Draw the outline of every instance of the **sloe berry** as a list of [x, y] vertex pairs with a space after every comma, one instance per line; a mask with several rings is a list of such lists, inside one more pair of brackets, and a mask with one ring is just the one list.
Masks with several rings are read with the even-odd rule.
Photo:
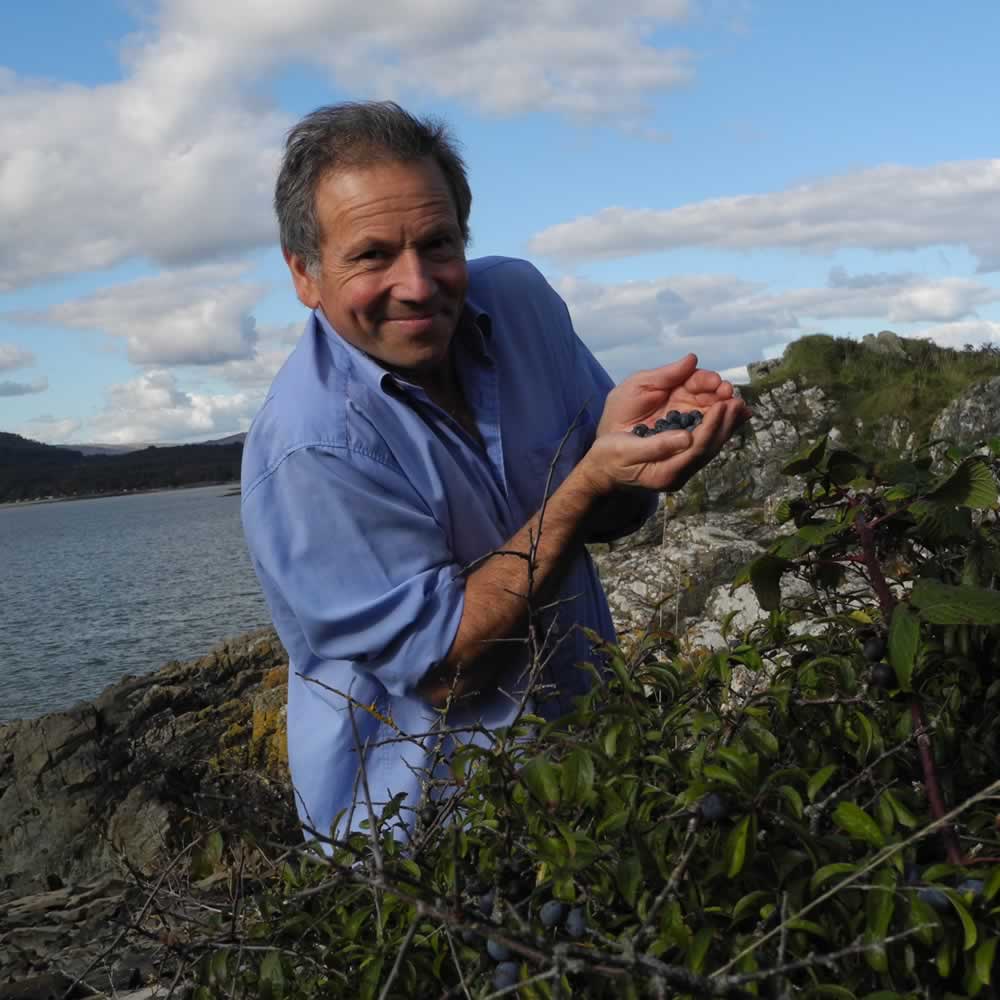
[[946, 912], [950, 907], [950, 903], [948, 897], [941, 889], [929, 887], [925, 887], [918, 890], [918, 898], [933, 909], [939, 912]]
[[632, 430], [633, 434], [640, 437], [644, 437], [650, 434], [652, 430], [646, 425], [641, 423], [634, 426]]
[[898, 680], [895, 672], [892, 666], [887, 662], [878, 663], [872, 668], [871, 677], [871, 681], [874, 686], [883, 690], [887, 690], [898, 686]]
[[979, 879], [966, 879], [957, 886], [957, 891], [961, 893], [970, 893], [974, 896], [982, 895], [984, 887], [984, 881]]
[[585, 934], [587, 922], [585, 910], [581, 907], [576, 907], [571, 909], [566, 919], [565, 928], [567, 934], [574, 939], [579, 939]]
[[494, 938], [489, 938], [487, 942], [487, 951], [489, 955], [494, 961], [502, 963], [510, 959], [512, 953], [509, 947]]
[[685, 429], [689, 429], [695, 426], [696, 421], [693, 412], [687, 412], [682, 417], [681, 426]]
[[863, 655], [868, 662], [876, 663], [881, 660], [885, 653], [886, 649], [885, 639], [881, 636], [872, 636], [864, 643], [863, 650]]
[[519, 977], [519, 963], [512, 961], [504, 961], [497, 966], [492, 977], [492, 982], [493, 988], [497, 991], [510, 988], [517, 984]]
[[539, 916], [543, 927], [548, 929], [558, 925], [562, 921], [566, 911], [565, 904], [557, 900], [548, 900], [541, 908]]
[[482, 895], [479, 900], [479, 908], [482, 913], [487, 916], [492, 915], [494, 905], [495, 895], [494, 891], [490, 890]]
[[670, 429], [670, 422], [663, 418], [656, 419], [654, 426], [654, 432], [658, 433]]
[[681, 419], [682, 415], [679, 410], [671, 410], [666, 414], [666, 418], [669, 422], [676, 423]]
[[698, 805], [698, 811], [705, 822], [717, 822], [726, 818], [729, 813], [729, 804], [725, 796], [717, 792], [710, 792], [702, 798]]

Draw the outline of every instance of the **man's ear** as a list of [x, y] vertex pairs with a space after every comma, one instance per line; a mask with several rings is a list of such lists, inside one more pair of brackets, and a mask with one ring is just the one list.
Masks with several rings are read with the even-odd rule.
[[304, 260], [300, 256], [283, 251], [284, 258], [289, 269], [298, 298], [308, 309], [315, 309], [320, 303], [319, 284], [308, 269]]

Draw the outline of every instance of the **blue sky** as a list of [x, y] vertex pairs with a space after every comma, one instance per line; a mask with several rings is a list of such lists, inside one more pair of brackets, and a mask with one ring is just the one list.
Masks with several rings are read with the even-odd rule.
[[1000, 81], [995, 54], [1000, 5], [988, 0], [946, 7], [919, 0], [827, 5], [729, 0], [512, 0], [503, 6], [470, 0], [383, 0], [375, 6], [332, 0], [239, 1], [51, 0], [5, 8], [0, 58], [0, 429], [55, 443], [195, 441], [244, 430], [305, 321], [276, 244], [270, 199], [283, 134], [301, 114], [339, 99], [387, 98], [448, 120], [464, 146], [474, 195], [470, 256], [497, 253], [532, 258], [566, 299], [581, 334], [616, 379], [695, 349], [704, 365], [740, 375], [746, 362], [779, 353], [790, 339], [817, 331], [856, 336], [886, 328], [953, 346], [1000, 341], [1000, 173], [993, 106]]

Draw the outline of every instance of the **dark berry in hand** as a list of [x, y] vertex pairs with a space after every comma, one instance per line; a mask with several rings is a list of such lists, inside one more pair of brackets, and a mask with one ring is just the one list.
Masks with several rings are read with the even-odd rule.
[[511, 988], [517, 984], [519, 977], [519, 963], [512, 961], [504, 961], [497, 966], [492, 977], [492, 984], [495, 991]]
[[557, 900], [550, 900], [541, 907], [539, 916], [543, 927], [549, 929], [561, 923], [567, 909], [565, 904]]
[[670, 422], [677, 423], [683, 415], [677, 410], [670, 410], [666, 415], [666, 419]]
[[505, 962], [509, 960], [512, 953], [509, 947], [493, 938], [487, 940], [487, 952], [492, 959], [497, 962]]
[[872, 668], [871, 677], [872, 684], [880, 689], [885, 690], [898, 687], [898, 682], [895, 671], [887, 662], [878, 663]]
[[633, 434], [640, 437], [644, 437], [650, 434], [652, 430], [646, 425], [641, 423], [634, 426], [632, 430]]
[[656, 419], [654, 426], [654, 433], [659, 433], [667, 430], [671, 428], [670, 422], [663, 418]]
[[582, 937], [586, 930], [587, 923], [585, 910], [581, 907], [576, 907], [571, 909], [566, 919], [565, 928], [567, 934], [574, 939], [578, 939]]
[[701, 423], [703, 419], [703, 415], [701, 411], [692, 411], [693, 421], [692, 426], [697, 427]]
[[717, 792], [711, 792], [704, 796], [698, 804], [698, 811], [705, 822], [717, 822], [726, 818], [729, 813], [729, 804], [725, 796]]
[[881, 660], [885, 653], [886, 649], [886, 644], [884, 638], [880, 636], [873, 636], [864, 643], [863, 652], [865, 659], [872, 663], [876, 663]]
[[695, 426], [695, 418], [693, 412], [688, 412], [683, 415], [681, 424], [684, 429], [689, 429]]

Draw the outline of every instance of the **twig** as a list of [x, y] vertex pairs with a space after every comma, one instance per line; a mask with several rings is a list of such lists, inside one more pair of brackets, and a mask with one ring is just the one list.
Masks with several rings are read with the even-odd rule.
[[406, 935], [398, 951], [389, 975], [382, 989], [379, 994], [379, 1000], [387, 1000], [392, 985], [401, 968], [403, 959], [411, 944], [417, 930], [418, 922], [415, 920], [411, 922]]

